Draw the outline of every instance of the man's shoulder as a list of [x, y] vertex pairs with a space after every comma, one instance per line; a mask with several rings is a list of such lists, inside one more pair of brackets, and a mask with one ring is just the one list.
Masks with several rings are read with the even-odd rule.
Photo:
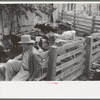
[[31, 56], [35, 55], [39, 55], [41, 54], [37, 51], [39, 50], [34, 49], [33, 51], [32, 49]]

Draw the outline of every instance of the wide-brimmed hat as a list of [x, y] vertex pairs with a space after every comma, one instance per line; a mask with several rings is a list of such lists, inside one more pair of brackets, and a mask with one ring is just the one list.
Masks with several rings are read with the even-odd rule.
[[22, 35], [21, 37], [21, 41], [17, 43], [35, 43], [35, 41], [33, 40], [31, 40], [31, 36], [29, 35]]

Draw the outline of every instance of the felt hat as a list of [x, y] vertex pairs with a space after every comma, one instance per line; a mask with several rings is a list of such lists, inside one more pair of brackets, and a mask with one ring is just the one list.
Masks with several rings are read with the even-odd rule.
[[21, 37], [21, 41], [17, 43], [35, 43], [35, 41], [33, 40], [31, 40], [31, 36], [29, 35], [22, 35]]

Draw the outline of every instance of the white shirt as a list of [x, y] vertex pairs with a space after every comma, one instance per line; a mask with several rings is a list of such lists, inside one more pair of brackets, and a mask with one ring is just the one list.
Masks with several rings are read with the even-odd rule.
[[29, 67], [28, 62], [29, 55], [29, 51], [25, 51], [22, 59], [22, 64], [25, 70], [26, 68], [28, 71]]

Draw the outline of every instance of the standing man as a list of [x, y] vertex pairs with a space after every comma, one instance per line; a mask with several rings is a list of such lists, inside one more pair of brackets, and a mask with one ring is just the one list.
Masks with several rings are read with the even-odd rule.
[[42, 69], [41, 65], [42, 63], [42, 59], [40, 55], [36, 49], [35, 49], [34, 45], [35, 41], [33, 40], [31, 40], [31, 36], [29, 35], [22, 35], [21, 37], [21, 41], [18, 43], [21, 43], [23, 48], [23, 52], [21, 57], [19, 58], [22, 60], [15, 59], [11, 60], [7, 60], [9, 61], [5, 64], [6, 69], [5, 76], [5, 81], [27, 81], [27, 80], [31, 81], [36, 80], [36, 78], [40, 77], [42, 73]]

